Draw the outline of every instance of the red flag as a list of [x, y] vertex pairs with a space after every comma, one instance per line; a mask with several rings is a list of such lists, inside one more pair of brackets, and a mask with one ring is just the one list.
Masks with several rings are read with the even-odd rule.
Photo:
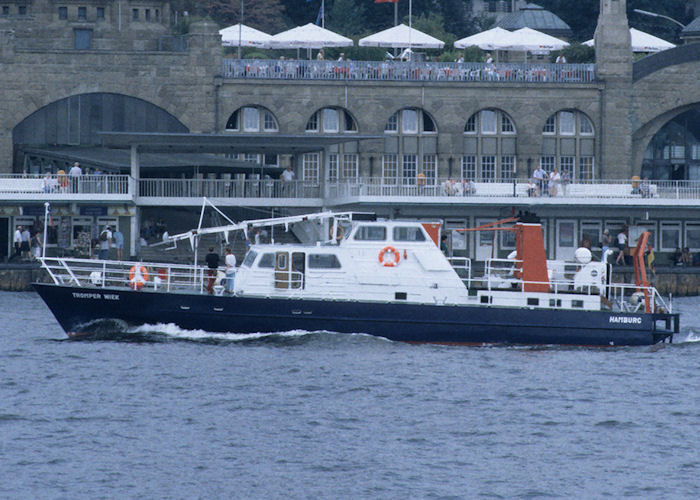
[[374, 0], [374, 3], [398, 3], [398, 0]]

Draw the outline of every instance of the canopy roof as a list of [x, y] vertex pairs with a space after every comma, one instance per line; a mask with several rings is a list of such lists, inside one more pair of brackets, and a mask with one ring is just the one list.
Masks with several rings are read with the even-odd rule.
[[486, 31], [455, 41], [453, 45], [457, 48], [462, 49], [473, 46], [477, 46], [484, 50], [501, 50], [505, 49], [511, 44], [512, 36], [512, 32], [499, 27], [495, 27]]
[[359, 40], [359, 46], [374, 47], [409, 48], [423, 48], [428, 49], [445, 47], [443, 42], [425, 33], [402, 24], [396, 26], [363, 38]]
[[277, 34], [271, 37], [268, 44], [269, 48], [278, 49], [305, 48], [339, 47], [352, 46], [354, 42], [350, 39], [336, 33], [311, 23], [303, 26], [291, 29]]
[[560, 50], [569, 45], [569, 43], [552, 36], [546, 34], [526, 27], [518, 30], [512, 33], [511, 44], [505, 49], [515, 51], [548, 52], [554, 50]]
[[243, 24], [236, 24], [218, 31], [222, 38], [222, 46], [243, 46], [266, 48], [269, 41], [272, 36], [268, 34]]
[[[676, 47], [675, 45], [660, 38], [634, 28], [630, 28], [631, 42], [633, 52], [658, 52]], [[594, 46], [594, 39], [592, 39], [582, 43], [585, 45]]]
[[569, 25], [553, 13], [538, 5], [532, 4], [528, 4], [519, 10], [506, 15], [497, 24], [497, 26], [508, 30], [515, 30], [526, 27], [555, 36], [570, 38], [573, 34]]

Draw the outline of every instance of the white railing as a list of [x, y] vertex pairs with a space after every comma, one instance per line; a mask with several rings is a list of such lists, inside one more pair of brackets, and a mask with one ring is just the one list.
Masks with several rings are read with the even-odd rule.
[[473, 81], [506, 82], [565, 83], [582, 83], [595, 81], [595, 64], [545, 64], [499, 63], [492, 64], [469, 62], [461, 63], [433, 62], [373, 61], [343, 61], [238, 59], [223, 59], [222, 64], [222, 74], [224, 78], [239, 79], [320, 80], [410, 81], [467, 82]]
[[297, 198], [321, 198], [320, 184], [306, 181], [287, 181], [275, 179], [247, 179], [243, 180], [237, 179], [139, 179], [139, 197], [185, 198], [200, 198], [204, 196], [211, 198], [278, 198], [282, 199]]
[[42, 199], [60, 198], [69, 195], [120, 195], [129, 196], [133, 191], [133, 184], [129, 175], [85, 175], [78, 177], [73, 177], [66, 175], [17, 174], [0, 174], [0, 193], [5, 197], [13, 195], [19, 196], [28, 195]]
[[543, 190], [532, 189], [532, 184], [525, 180], [502, 180], [498, 179], [474, 182], [470, 187], [456, 180], [453, 184], [450, 179], [423, 179], [400, 182], [389, 182], [380, 178], [361, 178], [354, 180], [339, 181], [329, 183], [327, 189], [327, 198], [370, 197], [457, 197], [481, 198], [496, 197], [526, 197], [559, 200], [570, 198], [613, 199], [657, 199], [700, 200], [700, 181], [654, 181], [646, 185], [639, 181], [623, 180], [600, 180], [578, 181], [570, 183], [556, 183], [556, 190], [549, 190], [547, 185]]
[[166, 263], [147, 263], [128, 261], [106, 261], [87, 259], [63, 258], [42, 258], [41, 262], [55, 284], [60, 285], [70, 285], [80, 287], [97, 287], [136, 288], [141, 290], [188, 291], [203, 292], [208, 278], [207, 267]]

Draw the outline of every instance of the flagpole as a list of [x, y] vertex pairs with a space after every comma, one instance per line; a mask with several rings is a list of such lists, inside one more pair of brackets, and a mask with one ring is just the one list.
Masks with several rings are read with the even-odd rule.
[[411, 41], [412, 21], [412, 0], [409, 0], [409, 32], [408, 45], [409, 51], [411, 48]]
[[325, 28], [325, 0], [322, 0], [321, 7], [321, 20], [322, 24], [321, 27], [324, 28]]
[[46, 243], [47, 235], [47, 229], [49, 221], [49, 210], [50, 204], [47, 202], [45, 202], [45, 209], [44, 226], [43, 230], [42, 253], [42, 262], [45, 257]]
[[239, 61], [241, 58], [241, 54], [242, 32], [243, 14], [244, 4], [244, 0], [241, 0], [240, 5], [240, 10], [239, 29], [239, 33], [238, 56]]
[[394, 26], [397, 26], [398, 24], [398, 1], [394, 2]]

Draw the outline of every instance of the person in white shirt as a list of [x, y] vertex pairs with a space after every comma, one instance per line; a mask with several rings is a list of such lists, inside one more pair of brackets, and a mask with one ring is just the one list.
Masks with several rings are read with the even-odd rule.
[[621, 259], [624, 266], [625, 262], [625, 257], [624, 252], [626, 248], [627, 240], [627, 235], [624, 230], [617, 234], [618, 245], [619, 251], [618, 255], [616, 259], [616, 264], [619, 264]]
[[563, 54], [559, 54], [556, 59], [556, 63], [559, 64], [565, 64], [568, 62]]
[[294, 180], [295, 174], [290, 166], [288, 166], [282, 173], [280, 177], [282, 180], [287, 181], [289, 182]]
[[24, 226], [23, 230], [21, 234], [21, 255], [24, 260], [29, 260], [30, 256], [30, 246], [31, 234], [28, 228], [28, 226]]
[[110, 226], [106, 226], [104, 230], [100, 234], [98, 239], [99, 241], [99, 249], [98, 258], [101, 260], [107, 260], [109, 256], [109, 250], [111, 246], [113, 235]]
[[226, 277], [225, 286], [225, 293], [233, 293], [234, 289], [235, 270], [236, 264], [236, 256], [232, 253], [230, 248], [226, 248], [225, 253], [225, 273]]
[[540, 195], [544, 194], [546, 185], [545, 181], [548, 177], [548, 175], [541, 165], [538, 165], [537, 169], [533, 173], [533, 177], [537, 186], [539, 192], [537, 193]]
[[486, 56], [486, 64], [493, 64], [493, 59], [490, 53], [487, 53]]
[[18, 225], [14, 233], [13, 242], [15, 253], [12, 258], [20, 258], [22, 253], [21, 249], [22, 239], [22, 226]]
[[82, 175], [82, 170], [80, 166], [79, 162], [75, 162], [73, 166], [69, 171], [69, 175], [71, 182], [72, 192], [76, 193], [79, 192], [79, 180]]

